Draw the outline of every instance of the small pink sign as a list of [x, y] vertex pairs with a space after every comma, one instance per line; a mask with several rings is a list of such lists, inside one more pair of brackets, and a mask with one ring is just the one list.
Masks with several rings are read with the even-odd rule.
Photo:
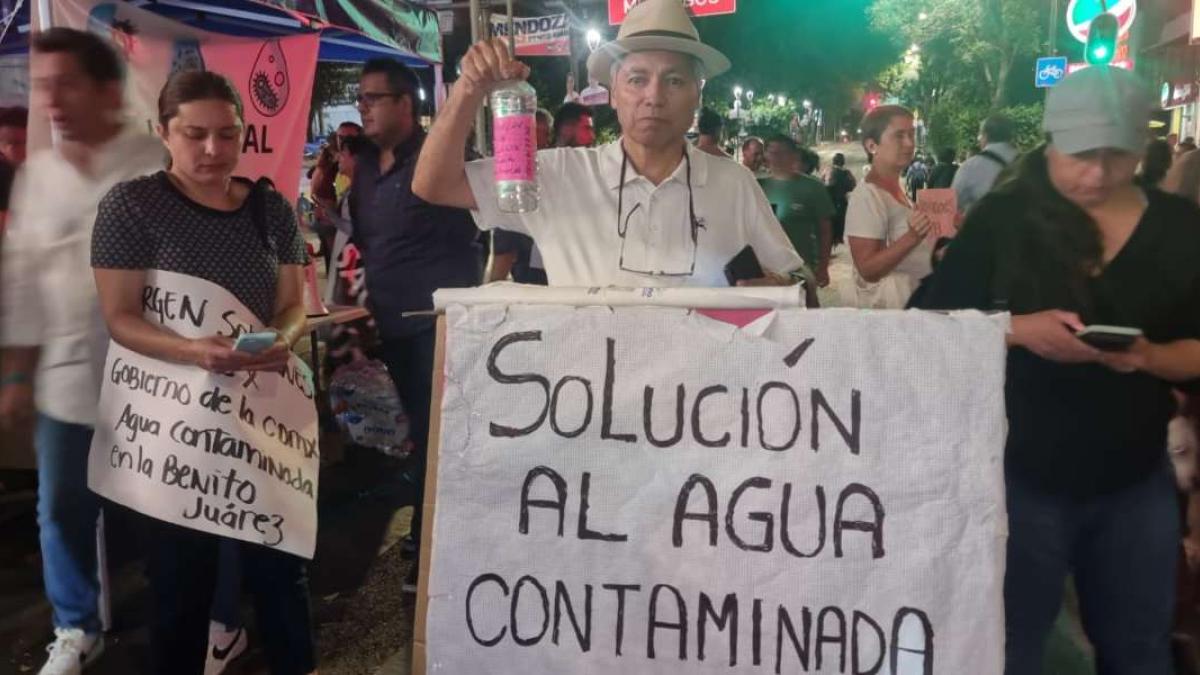
[[924, 189], [917, 191], [917, 199], [916, 210], [928, 214], [933, 221], [934, 227], [931, 236], [933, 240], [944, 237], [951, 238], [957, 234], [957, 222], [958, 216], [956, 191], [952, 189]]
[[494, 145], [494, 165], [495, 181], [534, 181], [536, 177], [536, 127], [534, 115], [513, 115], [495, 119], [493, 127]]

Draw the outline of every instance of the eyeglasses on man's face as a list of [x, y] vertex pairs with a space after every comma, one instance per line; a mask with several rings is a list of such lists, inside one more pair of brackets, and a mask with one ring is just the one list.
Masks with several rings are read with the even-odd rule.
[[373, 108], [386, 98], [393, 98], [397, 99], [404, 95], [390, 92], [361, 92], [355, 98], [356, 105], [369, 107]]

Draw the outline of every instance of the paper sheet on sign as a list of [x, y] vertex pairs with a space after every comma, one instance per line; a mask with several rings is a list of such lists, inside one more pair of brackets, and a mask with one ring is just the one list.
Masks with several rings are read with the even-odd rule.
[[755, 334], [679, 309], [450, 306], [427, 621], [428, 673], [504, 673], [675, 674], [801, 672], [860, 672], [996, 675], [1003, 671], [1002, 586], [1006, 519], [1001, 459], [1006, 431], [1003, 386], [1007, 318], [977, 314], [778, 310], [766, 329]]
[[[89, 455], [88, 486], [98, 494], [149, 516], [189, 528], [276, 548], [310, 559], [314, 553], [316, 535], [316, 501], [319, 460], [317, 420], [310, 369], [293, 353], [285, 374], [265, 372], [219, 375], [194, 367], [152, 359], [111, 342], [106, 362], [97, 423]], [[262, 323], [228, 291], [206, 280], [157, 270], [148, 272], [142, 300], [146, 319], [189, 338], [262, 330]]]

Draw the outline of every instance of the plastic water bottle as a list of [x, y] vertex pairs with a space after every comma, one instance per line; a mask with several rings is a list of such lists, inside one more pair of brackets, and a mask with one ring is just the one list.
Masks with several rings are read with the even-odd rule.
[[495, 179], [500, 211], [508, 213], [524, 213], [536, 211], [539, 205], [536, 168], [536, 117], [537, 103], [535, 90], [527, 82], [518, 80], [502, 83], [491, 95], [490, 101], [493, 117], [493, 147]]

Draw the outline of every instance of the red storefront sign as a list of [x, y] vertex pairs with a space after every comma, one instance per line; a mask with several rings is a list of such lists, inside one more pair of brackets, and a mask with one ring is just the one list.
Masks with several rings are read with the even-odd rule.
[[[737, 0], [681, 0], [688, 8], [691, 13], [696, 16], [706, 16], [736, 13]], [[617, 25], [623, 22], [628, 11], [642, 0], [608, 0], [610, 24]]]

